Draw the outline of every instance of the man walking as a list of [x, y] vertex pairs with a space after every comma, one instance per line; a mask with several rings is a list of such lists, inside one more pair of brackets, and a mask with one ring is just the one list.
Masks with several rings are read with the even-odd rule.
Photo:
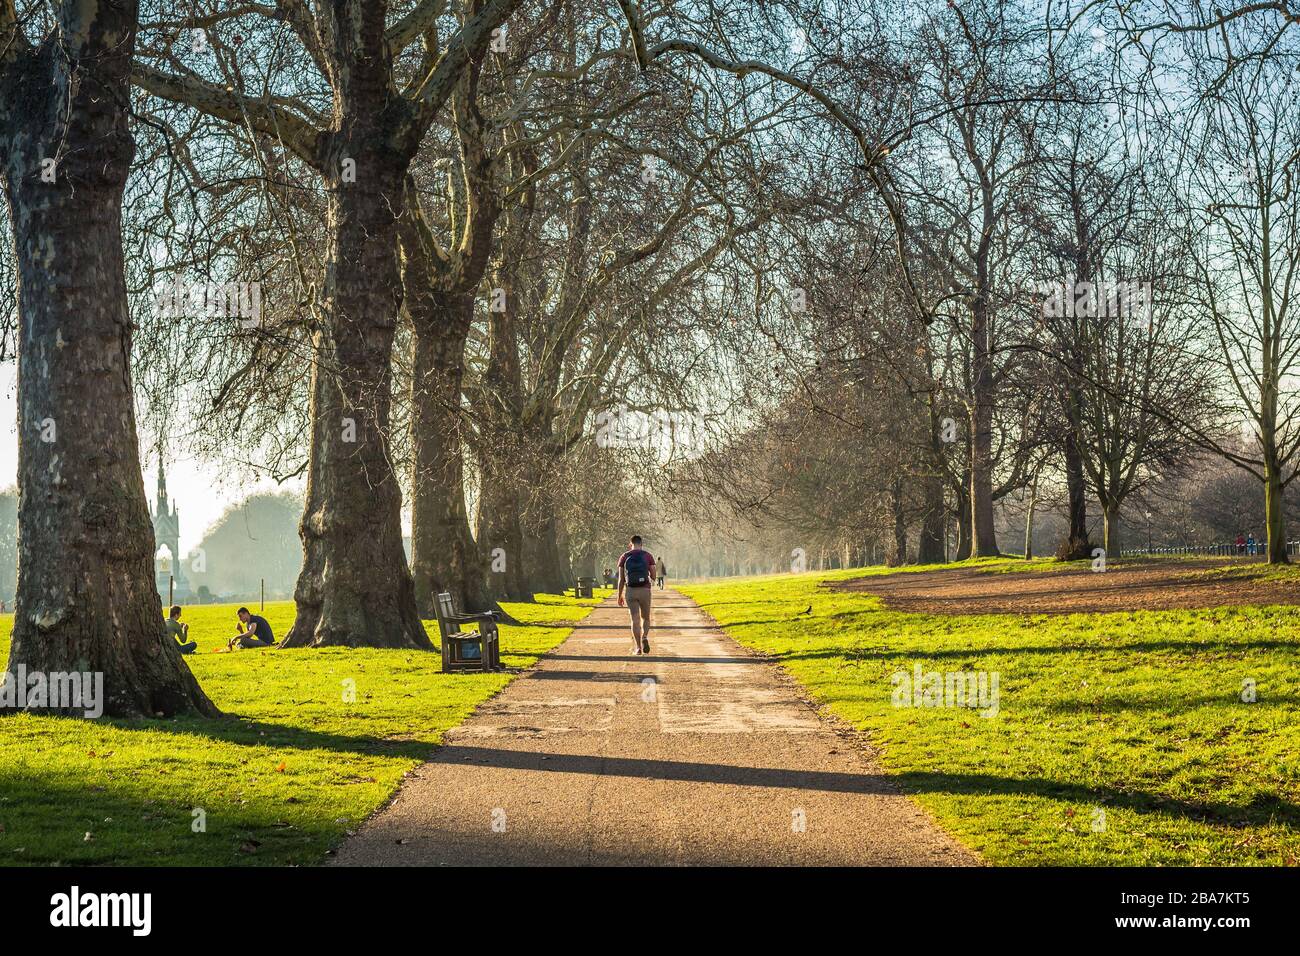
[[665, 587], [666, 569], [666, 562], [661, 559], [658, 563], [658, 586], [661, 590]]
[[635, 646], [633, 653], [637, 655], [650, 653], [649, 634], [652, 596], [655, 562], [653, 556], [642, 548], [642, 539], [638, 534], [630, 538], [630, 549], [621, 556], [618, 563], [618, 606], [627, 606], [631, 616], [631, 628]]

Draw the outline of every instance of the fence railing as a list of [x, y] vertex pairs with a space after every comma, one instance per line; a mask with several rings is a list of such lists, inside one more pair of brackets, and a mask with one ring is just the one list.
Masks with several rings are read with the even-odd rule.
[[[1157, 546], [1146, 548], [1122, 549], [1121, 556], [1161, 555], [1173, 556], [1188, 555], [1262, 557], [1267, 555], [1267, 541], [1257, 541], [1252, 544], [1239, 545], [1233, 542], [1191, 545]], [[1288, 556], [1293, 557], [1300, 555], [1300, 541], [1288, 541], [1286, 547]]]

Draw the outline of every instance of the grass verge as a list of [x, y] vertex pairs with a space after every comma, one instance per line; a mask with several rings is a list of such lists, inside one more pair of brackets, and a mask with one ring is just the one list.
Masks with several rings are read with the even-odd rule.
[[[864, 576], [862, 570], [780, 576], [680, 586], [741, 643], [772, 656], [820, 702], [871, 737], [881, 749], [884, 767], [951, 832], [994, 863], [1076, 865], [1295, 865], [1300, 854], [1300, 668], [1300, 608], [1283, 606], [1077, 615], [930, 615], [890, 611], [869, 594], [829, 591], [818, 582]], [[894, 694], [914, 680], [918, 665], [922, 674], [997, 673], [999, 696], [995, 717], [962, 706], [916, 706], [916, 697]]]
[[[428, 758], [445, 733], [513, 679], [513, 674], [442, 674], [436, 653], [356, 649], [260, 650], [215, 653], [234, 631], [236, 605], [188, 607], [183, 616], [200, 651], [186, 658], [207, 693], [232, 720], [87, 721], [20, 714], [0, 716], [0, 865], [312, 865], [391, 795], [406, 772]], [[598, 601], [539, 594], [537, 602], [504, 605], [522, 625], [501, 627], [503, 662], [511, 668], [526, 668], [562, 641]], [[292, 602], [268, 603], [264, 614], [279, 638], [293, 622]], [[12, 614], [0, 618], [0, 659], [7, 660]], [[437, 622], [425, 622], [437, 644]]]

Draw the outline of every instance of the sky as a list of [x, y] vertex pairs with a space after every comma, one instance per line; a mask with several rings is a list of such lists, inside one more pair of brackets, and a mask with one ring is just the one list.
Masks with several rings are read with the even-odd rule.
[[[303, 481], [279, 484], [268, 478], [235, 482], [222, 472], [220, 465], [199, 462], [186, 456], [183, 449], [171, 448], [165, 461], [168, 492], [180, 513], [180, 548], [185, 555], [199, 545], [205, 533], [229, 506], [256, 492], [273, 492], [303, 488]], [[8, 362], [0, 365], [0, 488], [10, 488], [17, 483], [17, 446], [16, 363]], [[157, 457], [143, 464], [145, 492], [152, 513], [156, 498]]]

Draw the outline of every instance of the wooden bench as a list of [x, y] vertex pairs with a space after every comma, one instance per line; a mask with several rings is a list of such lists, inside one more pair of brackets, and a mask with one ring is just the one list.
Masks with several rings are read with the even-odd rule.
[[[454, 600], [449, 592], [438, 593], [435, 607], [440, 633], [443, 672], [467, 672], [501, 669], [497, 621], [498, 611], [459, 613], [455, 610]], [[461, 624], [477, 624], [478, 632], [461, 632]]]

